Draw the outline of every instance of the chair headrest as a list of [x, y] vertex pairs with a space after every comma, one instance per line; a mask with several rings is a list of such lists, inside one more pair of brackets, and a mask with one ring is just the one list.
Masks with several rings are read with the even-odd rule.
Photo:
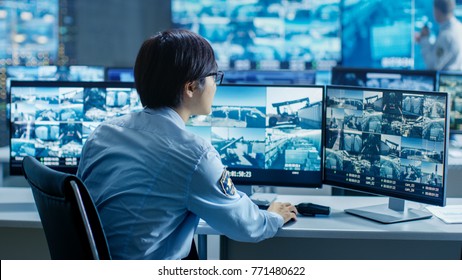
[[[62, 188], [63, 184], [66, 180], [74, 180], [78, 181], [77, 177], [73, 175], [54, 170], [46, 166], [33, 157], [27, 156], [23, 159], [22, 166], [24, 175], [28, 182], [35, 187], [48, 194], [48, 195], [62, 197], [64, 196]], [[45, 190], [43, 186], [47, 186]]]

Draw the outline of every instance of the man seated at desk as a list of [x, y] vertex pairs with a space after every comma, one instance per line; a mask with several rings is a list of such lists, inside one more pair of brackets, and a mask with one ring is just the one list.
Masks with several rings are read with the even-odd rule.
[[192, 239], [200, 217], [218, 231], [235, 240], [255, 242], [274, 236], [284, 223], [296, 217], [297, 209], [289, 203], [274, 202], [267, 211], [261, 210], [243, 193], [236, 191], [227, 171], [222, 164], [218, 153], [209, 142], [185, 130], [185, 124], [191, 115], [209, 115], [216, 88], [222, 81], [223, 73], [218, 71], [213, 50], [207, 41], [195, 33], [182, 30], [170, 30], [158, 34], [144, 42], [138, 54], [134, 69], [136, 88], [144, 107], [143, 111], [131, 114], [100, 125], [88, 139], [83, 149], [78, 174], [86, 184], [98, 209], [113, 259], [181, 259], [186, 257], [190, 251]]

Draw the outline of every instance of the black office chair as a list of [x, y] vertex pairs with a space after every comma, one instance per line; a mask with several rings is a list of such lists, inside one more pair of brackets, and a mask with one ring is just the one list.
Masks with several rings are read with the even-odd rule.
[[109, 248], [97, 210], [85, 186], [81, 180], [73, 175], [56, 171], [42, 164], [33, 157], [28, 156], [24, 158], [22, 167], [26, 178], [31, 187], [46, 237], [50, 253], [52, 259], [111, 259]]

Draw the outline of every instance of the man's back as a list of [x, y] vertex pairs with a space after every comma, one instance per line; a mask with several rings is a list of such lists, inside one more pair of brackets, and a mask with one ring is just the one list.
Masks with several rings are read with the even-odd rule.
[[193, 137], [185, 138], [185, 131], [176, 125], [181, 121], [180, 117], [175, 123], [175, 114], [169, 109], [160, 114], [153, 111], [144, 111], [120, 118], [98, 127], [88, 141], [83, 151], [82, 161], [79, 166], [78, 174], [86, 183], [100, 214], [114, 258], [127, 259], [137, 259], [152, 258], [157, 259], [182, 258], [186, 256], [190, 247], [183, 245], [185, 240], [192, 240], [198, 218], [187, 210], [188, 181], [201, 154], [203, 146]]

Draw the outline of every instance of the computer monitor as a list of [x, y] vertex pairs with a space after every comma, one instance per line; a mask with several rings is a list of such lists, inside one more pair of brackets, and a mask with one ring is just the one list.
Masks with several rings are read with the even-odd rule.
[[270, 70], [266, 71], [260, 70], [246, 70], [242, 71], [236, 70], [229, 70], [225, 72], [223, 83], [228, 84], [244, 84], [283, 85], [311, 85], [315, 84], [316, 76], [316, 72], [313, 70], [300, 71], [280, 70]]
[[209, 140], [220, 154], [223, 163], [228, 169], [235, 184], [242, 185], [264, 185], [279, 186], [322, 187], [321, 174], [322, 117], [323, 86], [306, 86], [248, 85], [236, 84], [218, 86], [212, 106], [212, 113], [208, 116], [195, 116], [188, 121], [187, 128]]
[[436, 90], [437, 72], [432, 70], [415, 70], [393, 69], [354, 68], [340, 67], [333, 67], [331, 84], [334, 85], [357, 86], [376, 88], [399, 89], [430, 91]]
[[106, 80], [109, 81], [134, 82], [134, 72], [133, 68], [127, 67], [109, 67], [107, 68], [106, 69]]
[[88, 136], [99, 123], [108, 119], [142, 109], [138, 96], [133, 83], [109, 82], [76, 82], [54, 81], [11, 81], [10, 100], [11, 115], [10, 120], [10, 174], [15, 175], [22, 174], [21, 165], [24, 156], [34, 156], [42, 162], [58, 170], [75, 173], [79, 162], [82, 148]]
[[451, 134], [462, 134], [462, 72], [441, 72], [439, 75], [438, 91], [445, 92], [449, 93], [450, 99], [450, 126]]
[[448, 129], [448, 93], [335, 86], [327, 86], [326, 91], [324, 158], [324, 182], [339, 187], [390, 197], [390, 204], [358, 209], [349, 209], [345, 212], [386, 223], [390, 223], [431, 217], [428, 212], [415, 209], [407, 209], [403, 206], [405, 200], [441, 206], [445, 206]]
[[[9, 100], [8, 96], [11, 80], [36, 81], [34, 80], [57, 81], [104, 81], [104, 66], [98, 66], [77, 65], [63, 66], [50, 65], [42, 66], [33, 66], [16, 65], [6, 67], [6, 79], [0, 79], [0, 96], [6, 96], [6, 100]], [[5, 107], [5, 115], [9, 116], [9, 108]], [[2, 140], [8, 138], [1, 138], [0, 143], [7, 145], [7, 143], [2, 143]], [[4, 131], [8, 134], [8, 127]], [[3, 115], [1, 111], [0, 110], [0, 115]], [[3, 120], [6, 122], [7, 118]]]
[[256, 69], [261, 70], [272, 70], [285, 69], [298, 70], [328, 68], [338, 64], [341, 60], [340, 21], [339, 0], [324, 1], [320, 0], [315, 0], [304, 3], [297, 1], [274, 0], [268, 1], [200, 0], [196, 1], [182, 0], [172, 0], [172, 24], [174, 28], [188, 29], [201, 35], [210, 41], [215, 51], [219, 67], [223, 70], [231, 69], [242, 70]]

